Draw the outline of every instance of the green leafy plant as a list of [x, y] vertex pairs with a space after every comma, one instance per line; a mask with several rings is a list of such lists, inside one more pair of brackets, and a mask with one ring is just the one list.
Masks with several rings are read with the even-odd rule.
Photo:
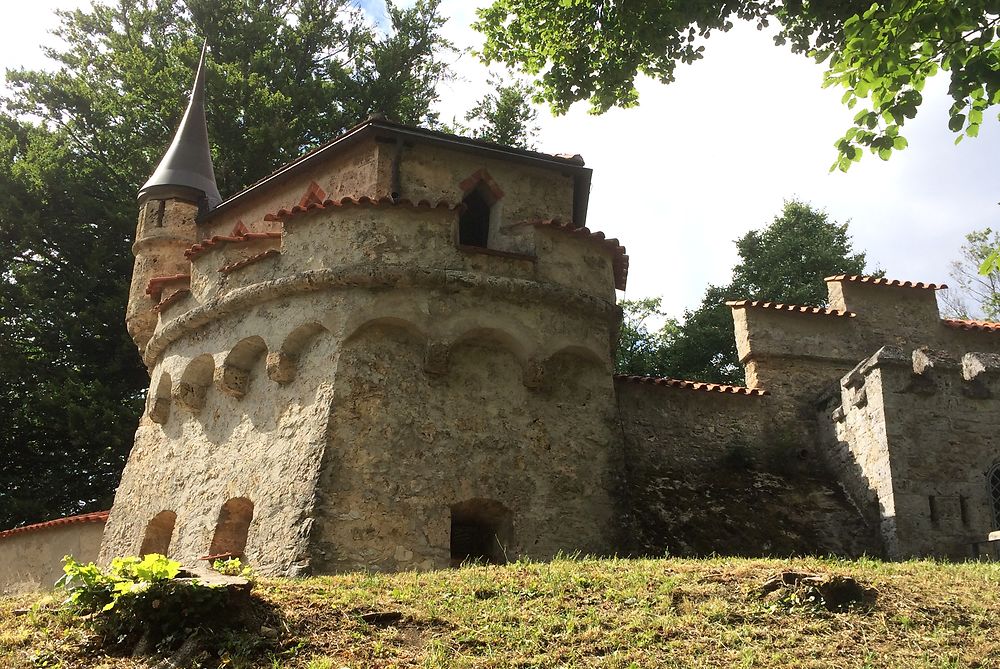
[[255, 575], [252, 567], [246, 565], [237, 557], [215, 560], [211, 567], [219, 573], [224, 575], [241, 577], [249, 580], [253, 579]]
[[206, 585], [196, 579], [180, 578], [181, 564], [159, 554], [150, 554], [143, 557], [117, 557], [105, 570], [93, 563], [82, 564], [69, 556], [64, 557], [64, 575], [56, 585], [69, 592], [65, 605], [75, 613], [82, 616], [107, 640], [116, 645], [131, 645], [143, 637], [154, 646], [169, 648], [179, 640], [227, 622], [226, 607], [228, 596], [225, 588]]

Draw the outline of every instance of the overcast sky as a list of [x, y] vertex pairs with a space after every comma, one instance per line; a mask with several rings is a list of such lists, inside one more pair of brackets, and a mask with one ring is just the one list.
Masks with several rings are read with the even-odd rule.
[[[904, 129], [911, 146], [886, 163], [869, 154], [847, 174], [827, 171], [835, 156], [833, 144], [849, 125], [853, 114], [839, 103], [842, 91], [821, 89], [822, 68], [803, 57], [794, 55], [748, 25], [739, 25], [728, 34], [716, 34], [707, 42], [705, 60], [678, 69], [678, 81], [668, 86], [642, 80], [639, 107], [591, 117], [583, 104], [555, 119], [543, 108], [539, 149], [554, 153], [581, 153], [594, 172], [588, 225], [623, 241], [631, 258], [627, 298], [662, 295], [667, 312], [676, 315], [698, 303], [707, 284], [726, 282], [736, 257], [733, 241], [750, 229], [762, 227], [781, 210], [784, 199], [795, 197], [827, 210], [836, 221], [849, 221], [856, 248], [867, 251], [871, 266], [884, 269], [891, 278], [947, 283], [950, 262], [957, 257], [965, 232], [996, 224], [1000, 191], [995, 162], [1000, 154], [1000, 130], [994, 114], [984, 123], [979, 138], [955, 146], [947, 126], [947, 81], [941, 77], [929, 84], [919, 116]], [[45, 65], [38, 45], [53, 43], [47, 32], [58, 23], [52, 9], [90, 4], [79, 0], [38, 0], [6, 7], [0, 30], [0, 61], [5, 67]], [[460, 117], [485, 90], [486, 70], [468, 55], [453, 63], [462, 79], [442, 89], [442, 118]], [[448, 36], [459, 46], [477, 47], [480, 37], [468, 27], [481, 0], [443, 0]], [[381, 0], [365, 0], [365, 5], [379, 18]]]

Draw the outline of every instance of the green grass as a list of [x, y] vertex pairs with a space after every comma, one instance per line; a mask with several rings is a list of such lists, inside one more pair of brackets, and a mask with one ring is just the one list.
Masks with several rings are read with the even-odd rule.
[[[293, 581], [263, 580], [257, 583], [254, 631], [228, 635], [217, 651], [201, 657], [203, 666], [333, 669], [364, 667], [928, 667], [1000, 667], [1000, 563], [953, 564], [930, 562], [883, 563], [878, 561], [705, 559], [699, 560], [559, 560], [548, 563], [517, 563], [503, 567], [479, 566], [430, 573], [358, 574]], [[133, 668], [147, 666], [139, 660], [105, 655], [86, 624], [59, 610], [55, 598], [0, 599], [0, 667], [35, 666]], [[878, 591], [874, 604], [836, 613], [808, 605], [796, 606], [772, 596], [761, 599], [757, 591], [766, 579], [787, 569], [853, 577]], [[365, 623], [363, 614], [392, 613], [385, 622]], [[263, 636], [258, 633], [260, 623], [278, 632]], [[14, 616], [13, 609], [32, 607], [29, 614]]]

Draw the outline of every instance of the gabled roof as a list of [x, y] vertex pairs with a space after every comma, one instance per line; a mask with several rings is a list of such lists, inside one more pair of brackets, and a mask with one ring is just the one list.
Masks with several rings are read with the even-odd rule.
[[398, 124], [377, 116], [372, 116], [345, 133], [279, 168], [267, 176], [227, 199], [200, 220], [207, 221], [242, 202], [244, 198], [261, 189], [281, 182], [363, 140], [375, 138], [432, 144], [510, 161], [556, 169], [570, 173], [582, 180], [586, 187], [578, 189], [584, 202], [576, 204], [577, 210], [582, 208], [581, 215], [573, 217], [580, 226], [585, 219], [586, 204], [592, 170], [585, 167], [583, 159], [579, 156], [555, 155], [505, 146], [483, 140], [464, 137], [442, 132]]

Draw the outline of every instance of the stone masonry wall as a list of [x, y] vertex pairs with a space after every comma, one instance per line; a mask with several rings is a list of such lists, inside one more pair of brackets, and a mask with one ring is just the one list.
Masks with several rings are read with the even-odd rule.
[[924, 349], [910, 353], [887, 346], [857, 367], [841, 381], [840, 407], [834, 408], [826, 445], [843, 463], [842, 476], [860, 505], [877, 501], [886, 550], [889, 557], [933, 556], [960, 559], [972, 556], [970, 543], [984, 540], [993, 527], [993, 513], [986, 475], [1000, 460], [1000, 444], [997, 440], [997, 418], [1000, 414], [1000, 358], [994, 354], [968, 353], [959, 359]]
[[833, 477], [789, 425], [775, 422], [775, 397], [725, 393], [647, 384], [619, 377], [615, 388], [625, 437], [626, 498], [622, 505], [628, 510], [629, 551], [642, 555], [705, 555], [709, 554], [740, 555], [834, 554], [848, 556], [879, 552], [874, 529], [849, 502]]

